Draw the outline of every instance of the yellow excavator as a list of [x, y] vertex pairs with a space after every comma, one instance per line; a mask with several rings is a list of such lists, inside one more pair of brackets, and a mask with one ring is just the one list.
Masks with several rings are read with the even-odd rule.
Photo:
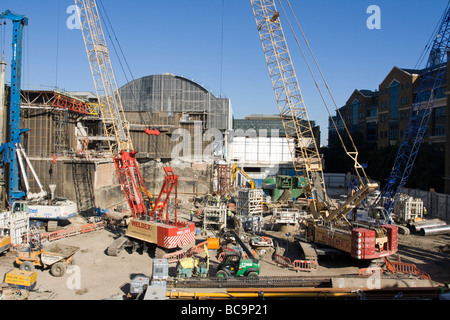
[[256, 188], [256, 184], [254, 180], [241, 168], [236, 165], [236, 163], [233, 163], [233, 164], [230, 176], [231, 184], [233, 186], [244, 186], [252, 188], [250, 189], [254, 189]]

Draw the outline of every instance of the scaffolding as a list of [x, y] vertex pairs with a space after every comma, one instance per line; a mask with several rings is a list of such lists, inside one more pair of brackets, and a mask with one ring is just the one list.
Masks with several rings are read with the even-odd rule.
[[263, 204], [264, 194], [262, 189], [251, 189], [243, 188], [238, 191], [238, 199], [236, 207], [238, 217], [245, 231], [255, 231], [253, 232], [261, 231], [263, 226]]
[[231, 165], [227, 164], [218, 164], [217, 167], [217, 191], [220, 196], [224, 196], [230, 193], [230, 181], [231, 169]]
[[27, 204], [20, 202], [16, 202], [12, 210], [3, 212], [0, 213], [0, 236], [11, 236], [11, 244], [13, 247], [26, 243], [29, 232], [29, 214], [28, 209], [24, 207]]
[[307, 213], [298, 209], [292, 208], [274, 208], [273, 213], [273, 223], [278, 224], [296, 224], [300, 219], [305, 218], [306, 218], [307, 214]]
[[206, 233], [211, 232], [216, 233], [222, 229], [226, 227], [227, 220], [227, 207], [225, 203], [221, 203], [215, 206], [206, 206], [203, 211], [203, 229]]

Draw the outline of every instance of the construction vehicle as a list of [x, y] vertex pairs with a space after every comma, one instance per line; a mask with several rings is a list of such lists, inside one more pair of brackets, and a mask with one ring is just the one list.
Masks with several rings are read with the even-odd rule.
[[178, 278], [184, 278], [196, 276], [199, 277], [208, 277], [209, 273], [209, 265], [210, 261], [208, 249], [206, 243], [204, 246], [205, 257], [203, 258], [194, 256], [190, 257], [183, 258], [178, 261], [176, 269]]
[[[233, 238], [239, 245], [242, 249], [242, 251], [238, 250], [225, 250], [225, 254], [222, 261], [217, 268], [216, 275], [217, 277], [222, 278], [237, 277], [241, 276], [250, 277], [258, 277], [260, 273], [260, 263], [255, 257], [245, 244], [240, 238], [234, 230], [224, 230], [222, 236], [223, 237]], [[247, 256], [247, 258], [242, 257], [244, 252]]]
[[64, 275], [68, 265], [72, 264], [74, 255], [79, 249], [79, 247], [64, 245], [58, 243], [54, 243], [46, 247], [42, 248], [39, 246], [31, 246], [18, 251], [15, 262], [19, 266], [20, 270], [30, 271], [34, 271], [35, 267], [45, 268], [50, 267], [51, 269], [51, 274], [56, 277], [60, 277]]
[[326, 191], [322, 167], [322, 160], [306, 109], [279, 17], [280, 13], [277, 9], [274, 1], [251, 0], [251, 4], [278, 106], [291, 153], [293, 165], [297, 176], [305, 183], [304, 192], [309, 202], [309, 211], [312, 217], [304, 220], [300, 244], [324, 245], [349, 254], [356, 259], [375, 259], [391, 255], [397, 252], [397, 227], [392, 225], [381, 225], [373, 226], [346, 220], [345, 216], [367, 198], [370, 193], [378, 188], [378, 184], [370, 182], [365, 173], [363, 166], [357, 160], [358, 153], [352, 139], [353, 149], [343, 146], [347, 154], [354, 162], [354, 170], [360, 182], [360, 189], [353, 194], [341, 205], [329, 198]]
[[[6, 142], [2, 143], [0, 147], [0, 164], [4, 169], [5, 179], [5, 183], [7, 187], [8, 203], [12, 207], [15, 201], [28, 200], [30, 218], [34, 220], [44, 222], [53, 221], [66, 220], [77, 215], [77, 207], [75, 203], [67, 199], [53, 197], [54, 186], [50, 186], [52, 198], [48, 199], [47, 194], [42, 185], [32, 165], [20, 143], [22, 134], [29, 131], [28, 129], [20, 129], [21, 82], [22, 50], [23, 29], [28, 23], [28, 18], [23, 15], [12, 13], [9, 9], [0, 15], [0, 19], [10, 19], [13, 23], [12, 48], [10, 108], [7, 119], [9, 126], [6, 132]], [[27, 175], [25, 162], [35, 178], [40, 191], [36, 193], [31, 193]]]
[[[159, 249], [167, 250], [192, 243], [194, 239], [194, 224], [178, 220], [175, 200], [175, 209], [171, 218], [169, 214], [169, 196], [175, 187], [175, 195], [178, 178], [171, 168], [165, 168], [166, 178], [157, 200], [153, 203], [149, 192], [146, 188], [136, 160], [136, 151], [133, 146], [129, 130], [129, 124], [126, 119], [118, 89], [105, 38], [97, 5], [95, 0], [74, 0], [79, 9], [80, 24], [83, 37], [94, 83], [102, 120], [104, 132], [108, 138], [109, 149], [132, 216], [125, 235], [112, 243], [108, 248], [108, 254], [115, 255], [124, 247], [131, 244], [133, 248], [139, 245], [145, 249], [148, 244], [156, 245]], [[166, 206], [162, 208], [158, 206], [161, 201]], [[153, 134], [158, 134], [157, 130], [147, 132]], [[163, 209], [167, 210], [164, 218]]]
[[[388, 219], [391, 218], [401, 226], [401, 217], [395, 214], [394, 209], [401, 196], [402, 190], [409, 177], [413, 167], [421, 144], [426, 134], [433, 107], [436, 99], [443, 97], [442, 86], [446, 81], [448, 58], [448, 50], [450, 43], [450, 6], [448, 5], [438, 28], [433, 36], [433, 42], [430, 50], [426, 67], [423, 72], [421, 81], [418, 88], [414, 103], [412, 107], [410, 116], [391, 171], [389, 176], [377, 199], [373, 206], [383, 206], [386, 210]], [[402, 230], [407, 230], [403, 226]]]
[[237, 187], [248, 187], [252, 189], [256, 189], [256, 184], [254, 180], [241, 168], [236, 165], [236, 163], [233, 163], [233, 164], [230, 175], [230, 185]]
[[9, 236], [0, 236], [0, 254], [4, 252], [6, 252], [10, 250], [11, 246], [11, 237]]

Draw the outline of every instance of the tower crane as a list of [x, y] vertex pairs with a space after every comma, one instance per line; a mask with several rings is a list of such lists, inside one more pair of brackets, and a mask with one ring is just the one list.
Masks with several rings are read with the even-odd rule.
[[391, 216], [400, 194], [409, 177], [422, 142], [426, 133], [433, 106], [438, 96], [447, 71], [447, 61], [449, 52], [450, 34], [450, 7], [448, 7], [442, 18], [439, 28], [436, 33], [429, 53], [429, 57], [421, 79], [408, 122], [401, 142], [389, 177], [386, 183], [375, 202], [375, 205], [384, 205], [388, 215]]
[[[136, 160], [136, 156], [129, 130], [129, 124], [126, 119], [113, 70], [111, 61], [101, 23], [99, 12], [95, 0], [75, 0], [75, 4], [79, 10], [80, 24], [101, 113], [104, 131], [108, 139], [109, 147], [120, 182], [133, 217], [128, 226], [125, 236], [118, 239], [108, 248], [109, 254], [114, 255], [125, 246], [132, 245], [134, 249], [138, 245], [145, 246], [149, 243], [155, 244], [160, 248], [169, 249], [188, 244], [194, 241], [194, 223], [179, 221], [175, 210], [175, 219], [170, 221], [168, 203], [168, 198], [174, 187], [174, 183], [178, 181], [171, 168], [165, 168], [166, 174], [166, 181], [158, 198], [158, 202], [151, 207], [147, 207], [145, 202], [150, 203], [150, 195], [146, 188]], [[163, 208], [158, 208], [159, 201], [163, 195], [167, 196], [164, 204], [167, 211], [165, 222], [161, 213]]]
[[276, 99], [291, 152], [292, 160], [296, 174], [303, 177], [307, 185], [305, 192], [310, 198], [310, 210], [314, 218], [308, 220], [305, 232], [307, 242], [321, 244], [350, 253], [352, 257], [359, 259], [374, 259], [393, 254], [397, 251], [397, 227], [392, 225], [384, 225], [376, 227], [363, 226], [352, 224], [344, 216], [357, 206], [374, 190], [379, 186], [375, 183], [369, 183], [363, 168], [357, 161], [357, 151], [347, 151], [348, 155], [354, 160], [355, 170], [358, 174], [361, 184], [359, 190], [349, 197], [345, 203], [339, 206], [328, 197], [323, 176], [322, 160], [318, 150], [287, 44], [274, 0], [250, 0]]

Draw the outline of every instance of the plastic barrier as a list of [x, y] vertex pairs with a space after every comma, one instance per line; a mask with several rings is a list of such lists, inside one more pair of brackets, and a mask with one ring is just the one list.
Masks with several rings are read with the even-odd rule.
[[314, 271], [318, 270], [318, 266], [319, 268], [317, 261], [303, 260], [294, 260], [293, 265], [294, 270], [299, 271]]
[[358, 275], [361, 277], [369, 277], [375, 274], [380, 275], [384, 274], [383, 273], [383, 269], [379, 267], [371, 267], [367, 268], [362, 268], [358, 271]]
[[274, 253], [272, 257], [272, 258], [277, 265], [280, 265], [286, 267], [292, 268], [293, 266], [293, 265], [290, 259], [281, 255]]
[[167, 254], [164, 255], [163, 258], [167, 259], [169, 264], [171, 263], [175, 263], [179, 261], [179, 260], [185, 256], [186, 252], [184, 251], [179, 251], [175, 252]]
[[166, 254], [162, 257], [168, 260], [168, 263], [175, 263], [179, 261], [181, 259], [185, 257], [189, 257], [204, 250], [204, 245], [207, 244], [207, 241], [204, 241], [190, 248], [186, 251], [177, 251], [172, 253]]
[[384, 262], [385, 260], [386, 267], [390, 272], [394, 273], [399, 272], [401, 273], [414, 275], [420, 278], [421, 279], [427, 280], [431, 280], [431, 278], [428, 274], [417, 268], [418, 267], [414, 264], [409, 263], [405, 263], [398, 261], [390, 261], [388, 258], [384, 257]]
[[288, 258], [284, 256], [274, 253], [272, 257], [273, 261], [278, 265], [282, 265], [281, 266], [290, 268], [298, 272], [299, 271], [315, 271], [318, 269], [318, 265], [317, 261], [303, 260], [294, 260], [294, 262], [293, 262]]
[[394, 268], [396, 272], [398, 272], [406, 274], [411, 274], [417, 276], [421, 279], [427, 280], [431, 280], [431, 278], [428, 274], [417, 268], [417, 266], [413, 264], [400, 262], [392, 261], [391, 262], [390, 262]]
[[103, 229], [106, 224], [103, 220], [102, 222], [93, 223], [84, 225], [78, 227], [74, 227], [53, 232], [47, 233], [40, 233], [41, 241], [44, 242], [49, 241], [47, 242], [55, 241], [60, 239], [78, 235], [83, 233], [92, 232], [98, 230]]

